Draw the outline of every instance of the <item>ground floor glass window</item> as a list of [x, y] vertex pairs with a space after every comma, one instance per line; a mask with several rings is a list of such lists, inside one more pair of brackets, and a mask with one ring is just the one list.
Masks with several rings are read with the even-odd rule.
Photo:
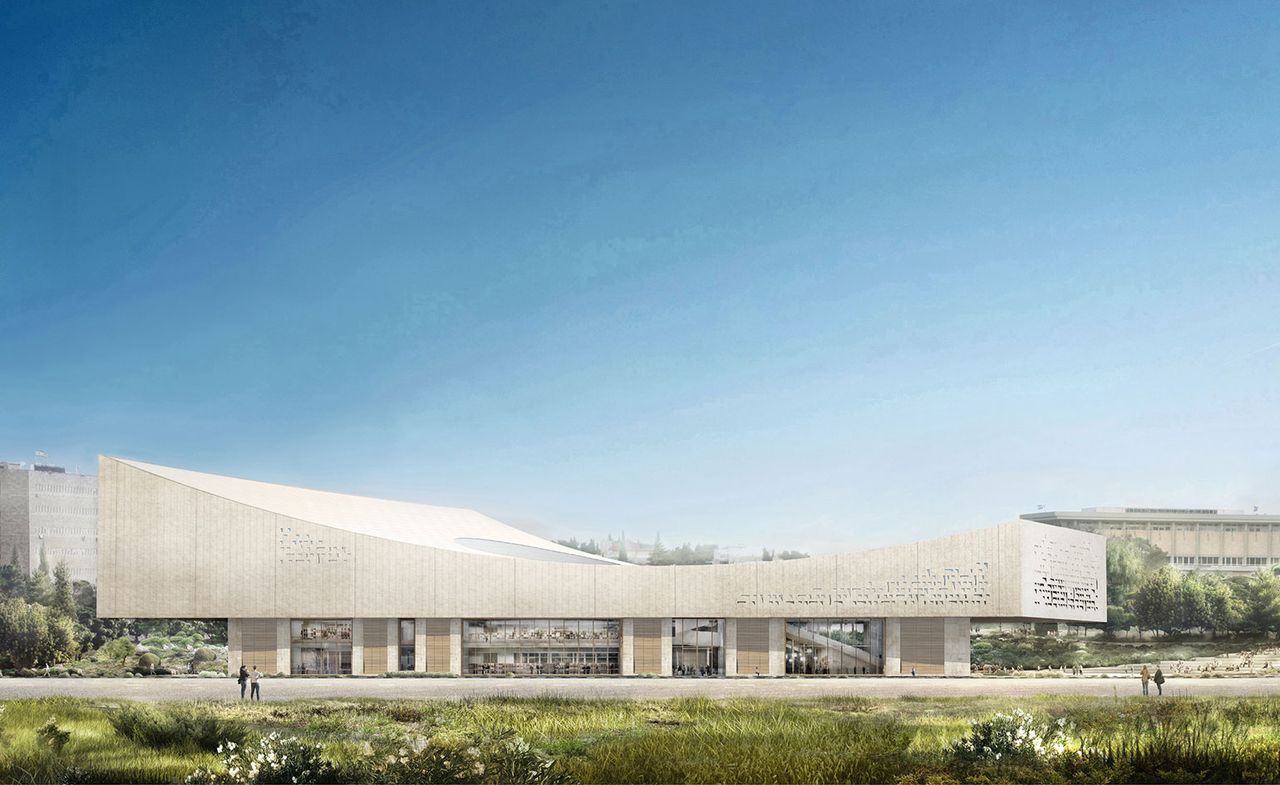
[[672, 620], [672, 674], [676, 676], [713, 676], [724, 675], [723, 648], [724, 644], [723, 633], [724, 619], [705, 619], [687, 618]]
[[516, 619], [512, 620], [465, 620], [463, 632], [464, 673], [479, 675], [507, 674], [530, 675], [610, 675], [619, 673], [619, 649], [621, 636], [619, 620], [579, 619]]
[[785, 657], [786, 673], [810, 675], [855, 675], [883, 673], [883, 621], [878, 619], [787, 619], [786, 624]]
[[313, 674], [351, 674], [352, 632], [352, 620], [327, 620], [293, 619], [291, 623], [291, 673], [300, 675]]
[[415, 619], [400, 619], [399, 624], [399, 646], [398, 669], [402, 671], [413, 671], [415, 664]]

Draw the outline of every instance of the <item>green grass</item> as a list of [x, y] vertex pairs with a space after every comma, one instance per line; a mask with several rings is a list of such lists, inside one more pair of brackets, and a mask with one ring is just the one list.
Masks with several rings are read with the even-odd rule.
[[[513, 731], [557, 760], [556, 767], [578, 782], [658, 783], [804, 783], [887, 782], [944, 784], [951, 782], [1280, 782], [1280, 706], [1272, 699], [1197, 698], [1115, 699], [1064, 696], [1027, 699], [979, 698], [891, 700], [849, 697], [802, 700], [713, 699], [701, 698], [646, 701], [535, 699], [491, 699], [467, 701], [324, 700], [271, 703], [192, 703], [146, 710], [149, 723], [168, 712], [184, 721], [203, 712], [210, 726], [232, 728], [248, 737], [274, 732], [325, 743], [325, 755], [349, 781], [367, 779], [369, 762], [417, 735], [459, 742]], [[197, 766], [217, 766], [217, 757], [197, 745], [154, 730], [129, 734], [117, 730], [122, 703], [59, 698], [5, 702], [0, 722], [0, 782], [62, 782], [73, 766], [84, 781], [179, 782]], [[1045, 720], [1070, 719], [1080, 753], [1061, 759], [1017, 762], [961, 761], [949, 755], [948, 747], [967, 732], [971, 720], [1022, 707]], [[59, 756], [36, 733], [51, 717], [72, 736]]]

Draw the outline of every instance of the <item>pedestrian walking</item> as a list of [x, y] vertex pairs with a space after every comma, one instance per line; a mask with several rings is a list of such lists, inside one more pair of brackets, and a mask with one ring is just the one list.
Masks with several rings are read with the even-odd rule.
[[1149, 682], [1151, 675], [1147, 665], [1144, 664], [1140, 672], [1140, 676], [1142, 689], [1142, 694], [1146, 697], [1149, 693], [1148, 682]]
[[[249, 678], [251, 687], [250, 692], [250, 700], [261, 701], [260, 685], [259, 681], [262, 675], [255, 666], [249, 673]], [[1145, 691], [1145, 679], [1144, 681], [1144, 693]]]
[[242, 664], [240, 667], [238, 675], [238, 683], [240, 687], [240, 699], [244, 700], [249, 677], [247, 668]]
[[1161, 669], [1158, 665], [1153, 677], [1153, 680], [1157, 687], [1158, 692], [1158, 696], [1162, 695], [1162, 686], [1165, 680], [1165, 677]]

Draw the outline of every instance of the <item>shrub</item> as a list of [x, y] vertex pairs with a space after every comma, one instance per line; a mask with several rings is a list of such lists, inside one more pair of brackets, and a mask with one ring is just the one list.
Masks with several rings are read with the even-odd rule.
[[0, 600], [0, 664], [17, 668], [29, 668], [34, 665], [72, 659], [78, 650], [73, 623], [67, 618], [51, 612], [44, 606], [30, 604], [20, 599]]
[[149, 652], [141, 655], [138, 659], [138, 665], [143, 668], [153, 668], [159, 666], [161, 662], [160, 657], [153, 653]]
[[217, 747], [216, 751], [223, 756], [223, 772], [203, 767], [190, 774], [186, 783], [327, 783], [337, 781], [332, 765], [322, 757], [323, 746], [307, 744], [294, 737], [285, 738], [274, 732], [254, 743], [241, 744], [231, 741]]
[[111, 660], [119, 660], [122, 665], [127, 658], [135, 652], [134, 645], [128, 638], [122, 637], [111, 641], [103, 645], [99, 652], [103, 656]]
[[553, 785], [570, 781], [566, 773], [556, 767], [554, 759], [534, 749], [521, 737], [511, 732], [492, 736], [474, 736], [464, 741], [443, 741], [436, 737], [431, 738], [417, 737], [409, 744], [402, 747], [375, 771], [375, 780], [381, 783], [516, 783], [522, 785]]
[[192, 656], [192, 661], [196, 663], [209, 662], [215, 661], [217, 657], [216, 653], [213, 650], [203, 647], [196, 650]]
[[56, 718], [50, 717], [48, 721], [38, 729], [37, 735], [40, 740], [51, 748], [56, 753], [60, 753], [70, 738], [70, 731], [60, 728], [56, 723]]
[[998, 712], [986, 720], [972, 720], [968, 734], [953, 744], [951, 750], [956, 757], [967, 760], [1035, 760], [1043, 756], [1060, 755], [1067, 750], [1067, 724], [1065, 718], [1046, 724], [1038, 723], [1031, 714], [1020, 709], [1016, 709], [1010, 714]]
[[210, 712], [188, 704], [167, 704], [160, 708], [139, 704], [125, 704], [109, 715], [109, 720], [114, 729], [122, 736], [141, 745], [153, 748], [171, 747], [178, 748], [197, 748], [213, 752], [226, 740], [242, 745], [248, 734], [240, 723], [219, 718]]

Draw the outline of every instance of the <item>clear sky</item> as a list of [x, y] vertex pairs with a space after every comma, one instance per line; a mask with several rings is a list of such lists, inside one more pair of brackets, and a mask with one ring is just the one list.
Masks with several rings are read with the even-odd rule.
[[1275, 3], [735, 3], [715, 3], [203, 3], [7, 3], [0, 7], [0, 458], [30, 461], [34, 450], [87, 470], [99, 453], [311, 487], [468, 507], [551, 536], [631, 536], [825, 551], [896, 542], [1000, 522], [1034, 509], [1126, 504], [1280, 508], [1280, 9]]

